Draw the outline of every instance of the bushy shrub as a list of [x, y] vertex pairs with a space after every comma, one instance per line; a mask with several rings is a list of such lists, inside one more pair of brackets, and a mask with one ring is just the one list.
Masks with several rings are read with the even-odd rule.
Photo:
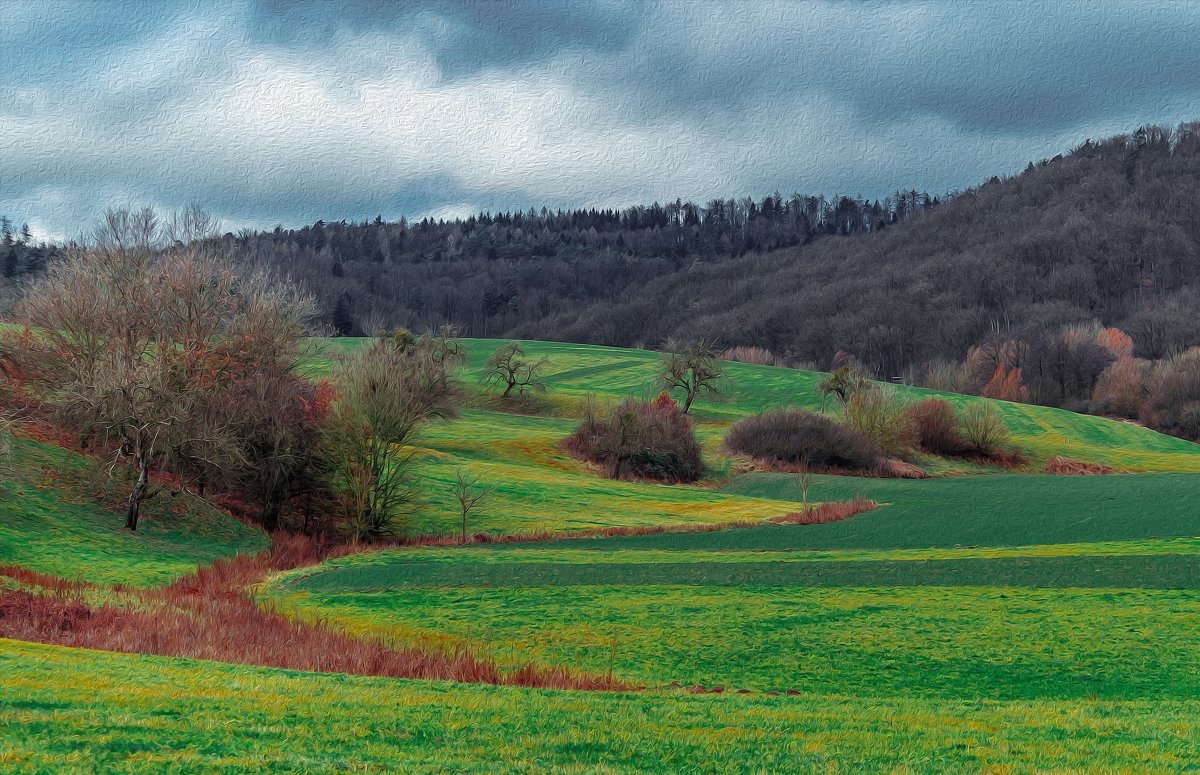
[[905, 406], [894, 389], [888, 386], [869, 385], [852, 393], [844, 405], [843, 414], [846, 425], [871, 439], [890, 456], [898, 455], [915, 444], [910, 418], [905, 410]]
[[876, 466], [883, 456], [883, 450], [870, 438], [825, 416], [795, 408], [781, 408], [767, 411], [747, 418], [735, 424], [726, 435], [725, 445], [729, 450], [759, 459], [778, 463], [856, 469], [870, 469]]
[[1138, 416], [1146, 396], [1151, 364], [1147, 361], [1130, 357], [1120, 359], [1111, 363], [1099, 377], [1093, 391], [1093, 410], [1098, 413], [1130, 418], [1134, 418]]
[[956, 456], [965, 454], [970, 451], [970, 445], [960, 432], [958, 412], [948, 401], [941, 399], [927, 399], [909, 406], [906, 410], [915, 442], [923, 450], [931, 454], [947, 456]]
[[1193, 349], [1158, 364], [1149, 378], [1149, 396], [1142, 413], [1142, 419], [1156, 429], [1200, 442], [1200, 348]]
[[972, 450], [986, 457], [994, 457], [1006, 452], [1011, 438], [1010, 432], [997, 411], [990, 403], [983, 401], [974, 401], [962, 412], [960, 426], [964, 437], [970, 445]]
[[565, 448], [577, 456], [606, 467], [612, 479], [637, 478], [676, 483], [696, 481], [704, 474], [704, 468], [701, 450], [696, 439], [692, 422], [669, 397], [652, 403], [630, 399], [624, 400], [608, 412], [600, 412], [591, 401], [586, 405], [580, 426], [564, 443]]

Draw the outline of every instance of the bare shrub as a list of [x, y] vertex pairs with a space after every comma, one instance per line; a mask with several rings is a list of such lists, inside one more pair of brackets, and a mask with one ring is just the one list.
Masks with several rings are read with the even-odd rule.
[[1194, 348], [1156, 365], [1149, 378], [1149, 395], [1142, 412], [1142, 419], [1156, 429], [1196, 441], [1200, 441], [1200, 348]]
[[626, 398], [610, 411], [600, 412], [590, 400], [585, 408], [582, 420], [575, 432], [564, 441], [565, 448], [577, 456], [606, 467], [609, 476], [615, 480], [630, 477], [677, 483], [695, 481], [703, 475], [704, 467], [701, 449], [696, 439], [692, 421], [670, 401], [645, 402]]
[[960, 456], [970, 451], [970, 446], [960, 431], [958, 414], [954, 406], [944, 399], [927, 399], [908, 406], [906, 410], [915, 442], [922, 450], [931, 454], [946, 456]]
[[1094, 410], [1100, 413], [1129, 418], [1138, 417], [1148, 393], [1148, 382], [1152, 367], [1149, 361], [1127, 357], [1113, 362], [1100, 374], [1093, 391]]
[[995, 457], [1007, 451], [1011, 439], [1011, 435], [997, 410], [987, 401], [973, 401], [962, 412], [960, 425], [963, 435], [970, 445], [973, 451], [985, 457]]
[[822, 415], [795, 408], [782, 408], [767, 411], [747, 418], [733, 425], [726, 436], [725, 445], [730, 451], [773, 463], [868, 470], [874, 468], [883, 456], [883, 451], [876, 442], [859, 432]]
[[934, 361], [926, 367], [923, 382], [925, 386], [942, 392], [963, 393], [969, 392], [970, 386], [970, 377], [964, 365], [948, 361]]
[[784, 366], [782, 359], [770, 350], [762, 347], [741, 345], [728, 348], [722, 352], [720, 357], [724, 360], [764, 366]]
[[844, 421], [846, 425], [871, 439], [891, 457], [900, 454], [914, 445], [914, 436], [909, 417], [905, 410], [905, 405], [894, 388], [887, 386], [872, 385], [856, 391], [848, 398], [843, 409]]

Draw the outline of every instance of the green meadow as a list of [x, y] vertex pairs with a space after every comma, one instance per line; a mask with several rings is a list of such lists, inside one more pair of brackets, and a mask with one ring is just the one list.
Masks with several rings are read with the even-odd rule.
[[184, 660], [101, 653], [0, 640], [0, 767], [7, 771], [60, 773], [169, 771], [206, 773], [386, 771], [425, 772], [670, 772], [711, 771], [932, 772], [977, 773], [981, 771], [1184, 772], [1200, 757], [1200, 703], [1195, 700], [996, 700], [822, 695], [689, 695], [678, 692], [580, 693], [297, 673]]
[[[913, 481], [817, 475], [809, 500], [836, 503], [862, 494], [878, 507], [842, 522], [801, 526], [764, 523], [802, 508], [795, 475], [749, 471], [721, 454], [720, 441], [730, 422], [766, 408], [791, 404], [820, 409], [819, 374], [730, 363], [727, 395], [694, 409], [710, 474], [694, 486], [609, 481], [559, 448], [586, 397], [654, 396], [655, 352], [527, 342], [530, 354], [549, 357], [547, 395], [503, 405], [476, 386], [483, 362], [500, 343], [468, 339], [464, 380], [472, 395], [460, 419], [427, 427], [414, 446], [424, 494], [406, 519], [412, 532], [454, 535], [460, 527], [449, 489], [460, 465], [497, 488], [471, 517], [471, 530], [495, 535], [761, 521], [765, 524], [714, 531], [364, 551], [273, 576], [253, 589], [260, 605], [363, 638], [485, 655], [510, 669], [530, 662], [619, 678], [641, 689], [622, 693], [542, 690], [295, 672], [0, 641], [0, 770], [43, 772], [131, 771], [489, 771], [1186, 772], [1200, 757], [1200, 604], [1200, 447], [1128, 424], [1032, 406], [997, 404], [1030, 465], [1016, 472], [929, 458], [915, 461], [935, 478]], [[119, 504], [88, 480], [81, 456], [18, 438], [8, 470], [0, 475], [0, 562], [103, 585], [159, 586], [215, 559], [266, 549], [268, 537], [190, 496], [159, 500], [137, 534], [122, 531]], [[1037, 473], [1052, 454], [1112, 466], [1125, 474], [1061, 478]], [[329, 373], [336, 355], [362, 342], [322, 339], [305, 366], [314, 379]], [[725, 687], [721, 693], [691, 693], [693, 685]], [[932, 391], [900, 387], [914, 400]]]

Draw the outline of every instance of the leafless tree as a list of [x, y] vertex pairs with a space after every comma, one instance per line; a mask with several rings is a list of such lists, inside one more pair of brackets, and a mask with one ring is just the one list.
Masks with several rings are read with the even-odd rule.
[[484, 485], [480, 483], [480, 474], [469, 475], [461, 465], [456, 471], [456, 478], [453, 492], [460, 509], [462, 529], [462, 540], [465, 544], [468, 539], [468, 518], [471, 511], [495, 491], [495, 485]]
[[499, 347], [486, 363], [481, 379], [484, 385], [505, 386], [501, 397], [508, 398], [515, 387], [522, 396], [527, 389], [537, 392], [546, 392], [546, 384], [540, 379], [540, 373], [548, 362], [548, 358], [544, 357], [533, 359], [528, 358], [523, 348], [515, 341]]
[[666, 391], [683, 390], [685, 395], [682, 411], [687, 414], [695, 399], [702, 394], [713, 397], [721, 394], [725, 372], [718, 351], [701, 339], [684, 346], [669, 340], [659, 380]]
[[36, 365], [36, 374], [60, 419], [80, 432], [82, 438], [112, 450], [108, 468], [110, 474], [129, 465], [137, 475], [127, 500], [126, 527], [136, 531], [143, 502], [159, 490], [151, 474], [163, 468], [200, 482], [217, 471], [227, 475], [245, 464], [244, 451], [236, 432], [239, 409], [230, 392], [258, 370], [277, 367], [289, 354], [278, 332], [267, 329], [286, 320], [293, 331], [306, 306], [296, 292], [272, 288], [265, 277], [245, 277], [208, 252], [192, 246], [162, 252], [157, 214], [151, 209], [107, 211], [96, 230], [94, 247], [74, 250], [53, 265], [17, 308], [18, 319], [39, 333], [24, 340], [30, 351], [19, 356]]
[[406, 449], [422, 425], [433, 419], [447, 419], [455, 416], [463, 394], [454, 374], [460, 362], [458, 342], [435, 334], [425, 334], [399, 344], [397, 338], [378, 338], [368, 347], [344, 359], [333, 379], [340, 394], [332, 405], [327, 440], [334, 486], [345, 498], [347, 530], [355, 540], [371, 540], [395, 532], [400, 509], [414, 497], [416, 483], [411, 449]]

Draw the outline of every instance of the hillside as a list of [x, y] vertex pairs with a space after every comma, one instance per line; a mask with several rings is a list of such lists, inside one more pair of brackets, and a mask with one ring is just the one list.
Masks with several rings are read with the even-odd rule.
[[387, 326], [461, 325], [466, 335], [511, 336], [615, 345], [658, 345], [669, 336], [706, 336], [725, 345], [760, 345], [793, 360], [827, 366], [838, 351], [851, 352], [878, 373], [890, 376], [937, 359], [961, 359], [969, 347], [997, 334], [1024, 338], [1093, 318], [1131, 333], [1139, 356], [1157, 358], [1200, 341], [1195, 280], [1200, 263], [1200, 216], [1192, 205], [1200, 192], [1200, 130], [1190, 124], [1174, 132], [1154, 128], [1090, 143], [1005, 180], [996, 178], [934, 207], [932, 198], [896, 194], [881, 203], [799, 197], [737, 204], [735, 221], [724, 201], [670, 208], [636, 208], [627, 213], [545, 213], [435, 224], [323, 224], [305, 230], [228, 236], [222, 244], [239, 260], [275, 265], [307, 283], [321, 297], [327, 318], [344, 331]]
[[[767, 521], [799, 508], [795, 475], [739, 471], [717, 448], [729, 423], [768, 407], [792, 403], [818, 410], [820, 373], [731, 363], [725, 397], [696, 404], [696, 418], [710, 474], [696, 486], [614, 482], [559, 450], [587, 394], [609, 401], [648, 393], [659, 353], [547, 342], [522, 343], [533, 357], [546, 356], [547, 394], [506, 405], [476, 384], [496, 340], [468, 340], [464, 381], [471, 397], [461, 418], [428, 427], [415, 442], [424, 493], [408, 528], [453, 535], [459, 526], [449, 489], [460, 465], [499, 487], [472, 517], [472, 529], [493, 535], [538, 533], [552, 540], [423, 547], [347, 547], [334, 558], [274, 564], [242, 560], [165, 588], [194, 566], [265, 549], [266, 538], [189, 496], [148, 514], [138, 534], [121, 531], [119, 513], [87, 490], [82, 457], [47, 444], [16, 438], [12, 467], [0, 483], [9, 515], [0, 541], [0, 575], [0, 626], [36, 600], [67, 617], [23, 642], [0, 639], [0, 765], [37, 771], [156, 769], [252, 771], [403, 767], [414, 771], [590, 768], [649, 771], [690, 769], [700, 760], [728, 771], [807, 768], [978, 771], [999, 762], [1018, 769], [1176, 769], [1196, 756], [1199, 657], [1194, 636], [1200, 556], [1192, 499], [1200, 472], [1200, 447], [1135, 426], [1041, 407], [994, 402], [1031, 461], [1021, 472], [918, 456], [934, 479], [914, 481], [822, 475], [813, 481], [812, 501], [841, 502], [864, 493], [879, 507], [830, 525], [780, 525]], [[1051, 454], [1107, 463], [1139, 474], [1056, 478], [1035, 473]], [[329, 373], [335, 356], [365, 346], [363, 339], [317, 341], [304, 366], [313, 379]], [[624, 691], [523, 688], [528, 682], [563, 675], [611, 677]], [[569, 538], [566, 532], [601, 528], [666, 529], [659, 535]], [[26, 570], [88, 581], [79, 594]], [[378, 666], [390, 654], [407, 659], [392, 673]], [[693, 533], [694, 527], [732, 521], [741, 527]], [[134, 655], [54, 645], [89, 643]], [[924, 389], [899, 388], [906, 399], [936, 395]], [[959, 404], [988, 399], [946, 395]]]

